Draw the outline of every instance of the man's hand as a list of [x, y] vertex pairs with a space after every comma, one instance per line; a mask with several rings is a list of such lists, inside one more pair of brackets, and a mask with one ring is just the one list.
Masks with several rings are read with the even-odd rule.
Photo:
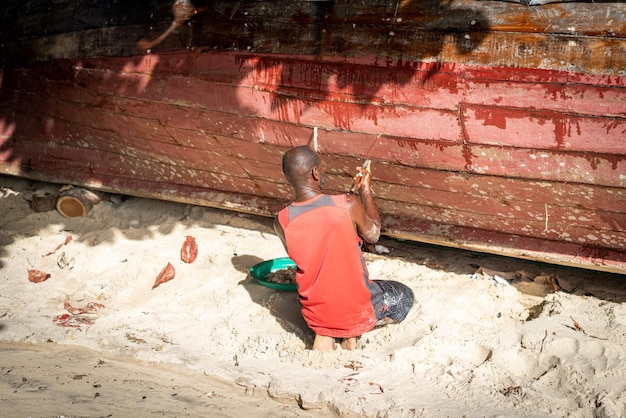
[[348, 207], [351, 218], [359, 235], [368, 243], [374, 243], [378, 241], [381, 230], [381, 222], [379, 214], [374, 201], [370, 187], [372, 177], [370, 169], [371, 164], [371, 160], [366, 160], [362, 167], [357, 168], [357, 173], [354, 178], [350, 193], [359, 192], [359, 198], [349, 193], [348, 198]]
[[371, 179], [371, 173], [370, 169], [371, 161], [366, 159], [362, 167], [357, 167], [357, 173], [353, 179], [353, 183], [350, 189], [350, 193], [360, 192], [363, 190], [369, 190]]

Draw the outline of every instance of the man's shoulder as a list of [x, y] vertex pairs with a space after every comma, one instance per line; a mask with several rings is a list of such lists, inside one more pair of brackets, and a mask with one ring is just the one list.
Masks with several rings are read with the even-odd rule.
[[349, 194], [344, 193], [342, 194], [329, 194], [325, 195], [327, 200], [328, 201], [332, 201], [334, 205], [344, 207], [346, 206], [349, 198]]

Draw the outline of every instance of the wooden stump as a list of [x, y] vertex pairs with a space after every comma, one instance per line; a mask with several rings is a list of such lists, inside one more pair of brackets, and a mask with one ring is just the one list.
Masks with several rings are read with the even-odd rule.
[[36, 194], [38, 193], [33, 194], [31, 204], [31, 208], [36, 212], [44, 212], [53, 210], [55, 207], [55, 203], [57, 196], [53, 194], [47, 192], [44, 194]]
[[93, 206], [100, 202], [100, 196], [97, 194], [88, 190], [80, 188], [71, 188], [61, 192], [57, 200], [56, 205], [57, 210], [65, 217], [81, 217], [86, 216]]

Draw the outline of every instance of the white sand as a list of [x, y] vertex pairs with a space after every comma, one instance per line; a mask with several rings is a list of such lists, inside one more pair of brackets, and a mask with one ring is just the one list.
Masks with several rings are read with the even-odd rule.
[[[422, 311], [400, 324], [376, 329], [360, 338], [358, 350], [322, 354], [308, 350], [313, 338], [300, 316], [293, 292], [278, 292], [261, 286], [248, 275], [249, 268], [260, 261], [287, 255], [271, 227], [272, 220], [203, 207], [131, 197], [118, 204], [106, 200], [94, 207], [86, 218], [63, 218], [56, 210], [40, 213], [32, 212], [28, 200], [37, 189], [58, 187], [0, 175], [0, 350], [0, 403], [11, 406], [9, 416], [103, 416], [125, 416], [124, 411], [137, 411], [139, 394], [146, 383], [160, 401], [142, 415], [243, 416], [249, 406], [259, 416], [484, 417], [496, 416], [585, 417], [626, 417], [626, 277], [383, 239], [380, 243], [392, 251], [388, 255], [365, 254], [372, 278], [401, 280], [414, 290]], [[556, 278], [561, 289], [545, 296], [528, 296], [509, 284], [497, 284], [490, 270], [502, 272], [525, 271], [528, 277]], [[122, 380], [100, 368], [86, 387], [63, 383], [59, 376], [96, 373], [97, 358], [107, 364], [122, 364], [145, 377]], [[75, 315], [69, 319], [89, 318], [78, 329], [55, 325], [55, 317], [68, 313], [65, 301], [73, 308], [85, 308], [90, 302], [105, 305], [93, 313]], [[195, 237], [199, 247], [198, 259], [189, 265], [182, 262], [179, 251], [187, 235]], [[156, 277], [169, 261], [177, 271], [174, 279], [152, 290]], [[50, 279], [34, 284], [27, 279], [30, 268], [51, 274]], [[56, 260], [62, 253], [75, 260], [74, 267], [61, 269]], [[542, 303], [538, 318], [528, 320], [529, 308]], [[183, 405], [172, 392], [174, 387], [187, 397]], [[42, 404], [49, 397], [76, 401]], [[71, 372], [80, 363], [91, 371]], [[69, 237], [73, 240], [47, 256]], [[486, 274], [473, 275], [478, 265]], [[93, 388], [95, 379], [108, 383]], [[534, 290], [550, 287], [532, 283]], [[70, 362], [72, 350], [80, 361]], [[85, 355], [82, 347], [96, 351]]]

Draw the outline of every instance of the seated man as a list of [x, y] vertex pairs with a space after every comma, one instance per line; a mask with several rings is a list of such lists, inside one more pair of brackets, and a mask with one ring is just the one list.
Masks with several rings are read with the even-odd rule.
[[364, 172], [365, 177], [357, 189], [359, 197], [353, 194], [329, 195], [323, 193], [324, 174], [322, 162], [317, 153], [306, 145], [290, 149], [283, 157], [283, 171], [286, 178], [295, 191], [295, 201], [280, 211], [274, 223], [276, 232], [283, 242], [289, 256], [297, 265], [296, 281], [298, 286], [298, 297], [304, 319], [315, 334], [313, 349], [321, 351], [333, 351], [336, 338], [341, 339], [341, 348], [352, 350], [356, 348], [356, 338], [376, 326], [404, 320], [414, 302], [413, 292], [405, 285], [394, 281], [370, 280], [361, 249], [363, 242], [374, 243], [379, 240], [381, 220], [370, 190], [371, 176], [368, 171]]

